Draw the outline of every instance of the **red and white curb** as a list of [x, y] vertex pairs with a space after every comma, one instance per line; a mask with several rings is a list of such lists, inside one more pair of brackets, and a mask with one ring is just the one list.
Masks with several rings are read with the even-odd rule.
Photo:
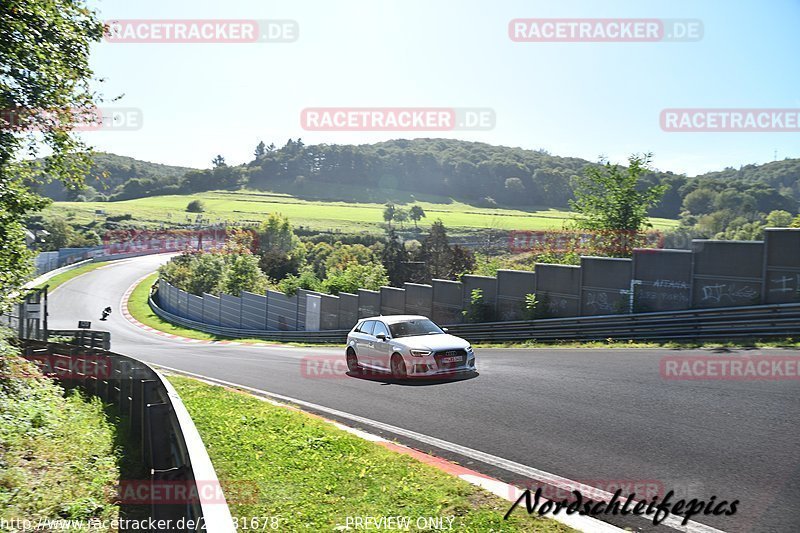
[[234, 345], [240, 345], [268, 347], [284, 347], [284, 345], [271, 343], [245, 343], [233, 341], [219, 340], [210, 340], [194, 339], [162, 331], [142, 323], [132, 316], [128, 308], [128, 302], [133, 291], [147, 278], [153, 274], [149, 273], [136, 280], [124, 293], [120, 302], [120, 313], [131, 324], [150, 333], [171, 339], [177, 341], [195, 344]]
[[[269, 393], [248, 387], [152, 363], [152, 366], [163, 369], [175, 374], [188, 376], [210, 385], [226, 388], [249, 395], [276, 406], [289, 409], [326, 422], [342, 430], [392, 451], [405, 455], [490, 492], [495, 495], [510, 502], [515, 502], [524, 493], [522, 489], [453, 462], [387, 439], [360, 429], [348, 426], [339, 422], [305, 410], [293, 405], [279, 401], [264, 395]], [[544, 516], [578, 530], [593, 533], [627, 533], [625, 530], [591, 517], [579, 515], [555, 514], [548, 512]], [[539, 498], [542, 505], [549, 500]]]

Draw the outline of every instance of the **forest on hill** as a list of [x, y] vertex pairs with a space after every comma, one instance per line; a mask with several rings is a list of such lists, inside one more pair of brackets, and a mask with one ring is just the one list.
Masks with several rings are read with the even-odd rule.
[[[479, 206], [530, 206], [568, 208], [573, 197], [573, 178], [582, 174], [587, 166], [599, 164], [579, 158], [555, 156], [543, 150], [533, 150], [448, 139], [395, 140], [366, 145], [304, 144], [302, 140], [290, 140], [282, 147], [261, 143], [254, 149], [254, 159], [245, 165], [228, 166], [221, 155], [214, 158], [212, 168], [200, 170], [149, 163], [111, 154], [98, 153], [84, 191], [66, 191], [54, 184], [46, 185], [40, 192], [54, 199], [118, 200], [170, 194], [186, 194], [211, 190], [234, 190], [243, 189], [281, 191], [297, 195], [335, 200], [344, 195], [352, 198], [352, 191], [373, 191], [374, 195], [386, 190], [450, 197]], [[667, 218], [700, 217], [724, 211], [712, 224], [715, 232], [724, 230], [732, 221], [743, 218], [750, 222], [759, 216], [778, 210], [796, 215], [800, 198], [800, 159], [787, 159], [760, 165], [749, 165], [736, 169], [731, 168], [692, 177], [665, 171], [651, 171], [642, 182], [642, 187], [658, 184], [670, 185], [661, 202], [650, 211], [651, 216]]]

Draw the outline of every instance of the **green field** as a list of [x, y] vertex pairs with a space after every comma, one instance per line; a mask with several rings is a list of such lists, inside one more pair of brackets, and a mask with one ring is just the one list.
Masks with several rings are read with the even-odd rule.
[[[132, 214], [136, 222], [155, 225], [161, 223], [184, 224], [194, 220], [195, 215], [184, 211], [190, 200], [201, 199], [205, 205], [204, 217], [212, 224], [219, 222], [261, 222], [269, 213], [277, 212], [289, 217], [295, 227], [301, 226], [314, 230], [347, 232], [377, 232], [383, 223], [381, 203], [334, 201], [303, 199], [288, 194], [248, 191], [215, 191], [182, 196], [160, 196], [115, 202], [55, 202], [47, 211], [66, 215], [71, 221], [85, 223], [95, 219], [95, 210], [104, 210], [107, 215]], [[419, 225], [426, 228], [439, 217], [448, 228], [472, 229], [523, 230], [560, 229], [570, 217], [570, 212], [537, 207], [510, 209], [477, 207], [446, 198], [426, 197], [424, 201], [417, 202], [428, 214]], [[666, 229], [677, 226], [677, 221], [665, 219], [651, 219], [656, 229]], [[413, 223], [405, 223], [406, 228], [413, 227]]]

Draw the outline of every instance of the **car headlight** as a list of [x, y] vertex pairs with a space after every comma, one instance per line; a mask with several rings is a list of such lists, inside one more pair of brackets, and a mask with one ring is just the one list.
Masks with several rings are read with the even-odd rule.
[[432, 351], [428, 350], [410, 350], [411, 355], [416, 357], [420, 357], [427, 356], [431, 355]]

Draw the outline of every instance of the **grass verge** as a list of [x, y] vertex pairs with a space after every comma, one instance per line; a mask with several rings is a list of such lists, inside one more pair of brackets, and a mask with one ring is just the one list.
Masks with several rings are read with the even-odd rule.
[[348, 516], [407, 517], [411, 519], [411, 531], [416, 530], [415, 521], [420, 517], [454, 518], [451, 529], [461, 531], [535, 531], [544, 533], [572, 531], [555, 521], [514, 513], [507, 522], [503, 517], [511, 504], [481, 489], [406, 456], [394, 453], [301, 412], [274, 405], [251, 395], [183, 377], [169, 376], [170, 380], [178, 391], [201, 435], [222, 484], [254, 487], [241, 502], [236, 501], [236, 493], [229, 497], [232, 514], [240, 521], [268, 517], [282, 531], [327, 531], [345, 529]]
[[62, 273], [55, 276], [39, 284], [34, 288], [41, 288], [48, 284], [48, 292], [51, 293], [61, 285], [74, 278], [81, 275], [111, 263], [108, 261], [104, 261], [102, 262], [93, 262]]
[[74, 391], [68, 392], [41, 375], [36, 366], [18, 357], [15, 349], [0, 339], [0, 518], [8, 521], [13, 519], [46, 520], [64, 519], [77, 520], [113, 520], [119, 516], [119, 508], [114, 503], [115, 485], [119, 479], [119, 452], [115, 445], [116, 429], [107, 417], [102, 402], [97, 398], [88, 398]]

